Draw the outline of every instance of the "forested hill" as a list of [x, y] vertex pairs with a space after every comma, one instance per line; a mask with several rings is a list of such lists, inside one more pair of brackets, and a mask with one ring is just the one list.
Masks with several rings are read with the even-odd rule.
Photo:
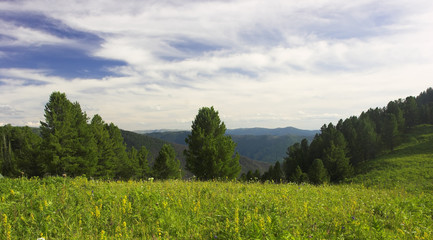
[[[230, 129], [226, 131], [226, 134], [231, 135], [232, 139], [237, 145], [236, 150], [241, 155], [262, 162], [274, 163], [277, 161], [282, 161], [286, 154], [287, 147], [305, 138], [309, 140], [312, 140], [315, 134], [319, 132], [314, 130], [303, 130], [291, 127], [279, 128], [274, 129], [260, 128], [252, 128]], [[188, 131], [157, 131], [155, 132], [147, 133], [145, 135], [160, 139], [168, 142], [185, 145], [185, 140], [190, 132]]]
[[350, 182], [363, 184], [364, 186], [371, 187], [391, 189], [397, 188], [412, 192], [433, 192], [433, 125], [428, 125], [424, 124], [413, 127], [402, 136], [402, 144], [398, 145], [394, 150], [385, 152], [376, 158], [360, 163], [357, 167], [357, 176], [348, 180]]
[[[187, 146], [184, 144], [178, 144], [174, 141], [168, 141], [156, 138], [146, 134], [140, 134], [133, 132], [122, 130], [122, 135], [126, 144], [128, 149], [132, 147], [139, 149], [144, 145], [149, 151], [148, 157], [150, 165], [152, 165], [158, 153], [164, 144], [168, 143], [172, 145], [176, 152], [176, 156], [180, 161], [182, 169], [186, 169], [185, 168], [186, 161], [183, 152]], [[246, 173], [249, 171], [253, 171], [258, 170], [262, 173], [268, 169], [271, 164], [250, 159], [251, 158], [241, 155], [239, 160], [241, 167], [241, 173]], [[174, 136], [176, 137], [181, 136], [183, 137], [182, 133], [188, 134], [188, 132], [174, 132], [177, 134], [169, 134], [170, 136]], [[191, 175], [189, 172], [185, 171], [187, 175], [185, 176], [187, 177]], [[186, 136], [182, 139], [184, 140]]]
[[[301, 182], [309, 182], [317, 184], [325, 182], [341, 182], [353, 176], [367, 162], [371, 163], [376, 161], [378, 157], [390, 152], [395, 153], [407, 139], [411, 132], [417, 129], [419, 125], [428, 124], [433, 124], [433, 89], [429, 88], [415, 97], [411, 96], [389, 102], [384, 108], [369, 109], [358, 116], [353, 116], [346, 119], [340, 119], [336, 125], [331, 123], [323, 125], [320, 131], [311, 142], [306, 139], [289, 147], [288, 154], [282, 165], [278, 162], [265, 173], [265, 179], [278, 180], [282, 178], [288, 181]], [[417, 155], [419, 148], [408, 148], [414, 150], [410, 154]], [[430, 127], [423, 130], [429, 131]]]

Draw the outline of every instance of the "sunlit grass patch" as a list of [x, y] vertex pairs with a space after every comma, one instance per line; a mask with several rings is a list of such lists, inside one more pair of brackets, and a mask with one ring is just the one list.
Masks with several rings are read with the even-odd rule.
[[387, 238], [413, 239], [432, 236], [432, 204], [428, 195], [416, 196], [400, 190], [387, 190], [367, 189], [358, 185], [320, 186], [285, 184], [278, 185], [265, 183], [158, 181], [109, 182], [88, 180], [84, 178], [47, 178], [42, 180], [12, 179], [1, 179], [0, 184], [1, 194], [0, 215], [7, 216], [7, 224], [3, 217], [0, 232], [3, 239], [34, 239], [41, 237], [48, 239], [288, 239], [323, 238], [327, 239], [344, 238], [370, 239]]

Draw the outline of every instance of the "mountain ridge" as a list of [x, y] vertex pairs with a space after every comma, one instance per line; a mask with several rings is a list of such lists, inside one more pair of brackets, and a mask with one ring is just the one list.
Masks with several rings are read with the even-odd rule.
[[[261, 162], [274, 163], [278, 161], [282, 161], [286, 155], [287, 148], [291, 145], [304, 139], [311, 141], [319, 131], [317, 130], [304, 130], [292, 127], [287, 127], [283, 128], [276, 128], [272, 129], [266, 128], [248, 128], [230, 129], [226, 131], [226, 135], [230, 135], [235, 143], [237, 144], [236, 150], [239, 154], [254, 160], [260, 161]], [[185, 140], [191, 132], [189, 131], [174, 131], [158, 132], [154, 132], [146, 133], [145, 135], [176, 144], [185, 145]]]
[[[314, 136], [315, 134], [320, 132], [320, 130], [310, 130], [302, 129], [290, 126], [286, 127], [270, 128], [259, 127], [245, 128], [241, 128], [227, 129], [226, 132], [227, 135], [257, 135], [255, 136], [266, 135], [280, 136], [287, 135], [297, 135], [310, 136], [310, 135]], [[153, 129], [149, 130], [138, 130], [130, 131], [135, 133], [144, 134], [163, 133], [186, 132], [190, 132], [190, 130], [174, 129]]]

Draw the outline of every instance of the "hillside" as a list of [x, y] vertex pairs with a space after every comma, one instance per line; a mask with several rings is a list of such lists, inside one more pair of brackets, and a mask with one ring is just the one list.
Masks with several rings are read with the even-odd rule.
[[[237, 145], [236, 150], [241, 155], [262, 162], [274, 163], [277, 161], [282, 161], [286, 155], [287, 147], [297, 142], [299, 142], [304, 138], [311, 140], [318, 131], [308, 130], [303, 130], [291, 127], [285, 128], [268, 129], [264, 128], [244, 128], [227, 130], [226, 133], [231, 136], [233, 140]], [[186, 139], [190, 131], [157, 131], [155, 132], [147, 133], [146, 135], [166, 141], [184, 145]]]
[[[171, 141], [163, 140], [156, 138], [146, 134], [140, 134], [128, 131], [122, 130], [122, 135], [127, 146], [127, 148], [135, 147], [137, 149], [141, 148], [141, 146], [145, 146], [150, 152], [148, 158], [150, 165], [152, 165], [154, 160], [157, 156], [160, 150], [165, 143], [170, 143], [174, 147], [176, 154], [177, 158], [180, 160], [182, 169], [185, 169], [186, 160], [182, 152], [186, 149], [186, 145], [177, 144], [175, 141]], [[262, 173], [266, 171], [271, 164], [254, 160], [253, 160], [245, 156], [241, 155], [240, 160], [241, 169], [241, 173], [247, 173], [249, 170], [254, 172], [257, 168]], [[186, 177], [190, 177], [192, 175], [186, 171]], [[180, 135], [184, 132], [176, 132]], [[179, 136], [175, 134], [169, 135], [172, 136]]]
[[415, 127], [403, 136], [402, 144], [397, 147], [393, 151], [385, 153], [377, 158], [363, 163], [358, 167], [358, 175], [349, 181], [355, 183], [360, 183], [367, 187], [388, 188], [386, 189], [402, 188], [410, 192], [418, 191], [429, 192], [433, 191], [433, 125], [420, 125]]

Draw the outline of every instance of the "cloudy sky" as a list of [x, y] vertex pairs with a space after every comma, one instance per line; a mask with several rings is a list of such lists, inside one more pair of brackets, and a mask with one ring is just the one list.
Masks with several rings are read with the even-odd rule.
[[247, 0], [219, 1], [111, 0], [77, 0], [73, 1], [41, 0], [18, 1], [0, 1], [0, 124], [38, 126], [43, 117], [44, 106], [53, 91], [65, 92], [71, 101], [78, 101], [90, 117], [97, 113], [107, 122], [113, 122], [121, 128], [129, 130], [150, 129], [189, 129], [200, 107], [213, 105], [228, 128], [251, 127], [266, 127], [270, 128], [290, 126], [306, 129], [318, 129], [325, 123], [334, 122], [360, 113], [368, 108], [383, 107], [388, 101], [417, 95], [433, 85], [433, 0], [398, 0], [370, 1], [324, 0], [320, 1], [276, 0], [263, 1]]

